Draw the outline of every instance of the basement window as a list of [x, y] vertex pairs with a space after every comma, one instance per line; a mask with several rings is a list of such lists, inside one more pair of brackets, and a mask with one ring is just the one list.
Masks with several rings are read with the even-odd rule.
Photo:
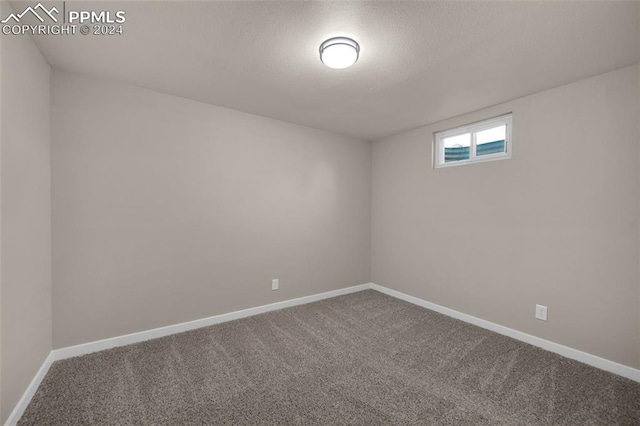
[[481, 162], [511, 158], [511, 141], [512, 113], [501, 116], [434, 133], [434, 167], [439, 168]]

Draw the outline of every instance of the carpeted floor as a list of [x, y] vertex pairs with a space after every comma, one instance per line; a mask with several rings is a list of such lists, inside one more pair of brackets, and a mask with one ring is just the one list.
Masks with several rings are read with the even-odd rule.
[[379, 424], [460, 425], [494, 424], [507, 425], [587, 425], [640, 424], [640, 384], [387, 296], [372, 290], [361, 292], [278, 311], [54, 363], [21, 420], [20, 425], [128, 424], [199, 425], [301, 424], [308, 425], [375, 425]]

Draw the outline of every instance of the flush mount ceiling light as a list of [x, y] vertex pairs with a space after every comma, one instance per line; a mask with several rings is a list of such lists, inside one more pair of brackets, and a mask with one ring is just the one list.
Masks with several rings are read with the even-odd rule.
[[320, 58], [323, 63], [330, 68], [339, 69], [347, 68], [353, 65], [358, 60], [360, 47], [357, 42], [349, 38], [343, 37], [334, 37], [323, 42], [320, 46]]

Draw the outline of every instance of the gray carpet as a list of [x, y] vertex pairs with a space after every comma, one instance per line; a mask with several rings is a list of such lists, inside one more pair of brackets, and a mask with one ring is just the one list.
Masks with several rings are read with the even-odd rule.
[[640, 424], [640, 384], [373, 291], [369, 290], [301, 306], [295, 307], [54, 363], [22, 418], [19, 425], [129, 424], [198, 425], [300, 424], [305, 425], [375, 425], [379, 424], [462, 425], [492, 424], [511, 425], [585, 425]]

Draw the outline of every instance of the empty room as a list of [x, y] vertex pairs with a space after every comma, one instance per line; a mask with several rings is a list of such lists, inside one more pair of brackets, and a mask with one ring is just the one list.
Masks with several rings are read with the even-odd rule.
[[14, 1], [0, 0], [0, 425], [54, 425], [640, 425], [640, 1]]

